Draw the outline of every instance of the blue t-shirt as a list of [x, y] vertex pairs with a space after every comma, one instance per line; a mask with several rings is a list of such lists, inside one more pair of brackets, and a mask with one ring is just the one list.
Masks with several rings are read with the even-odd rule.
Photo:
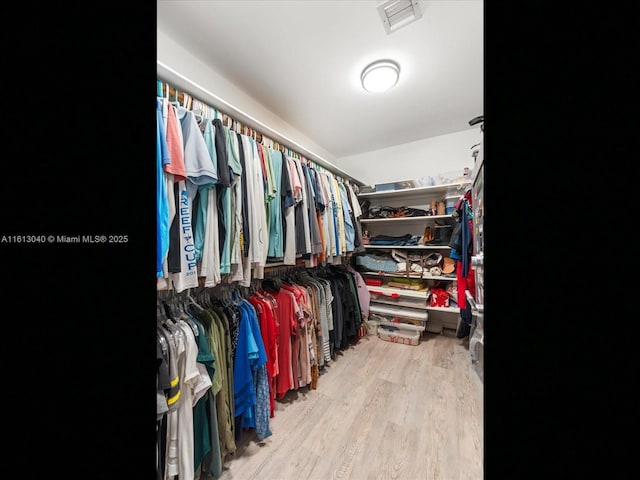
[[250, 418], [254, 417], [251, 411], [256, 403], [256, 392], [254, 378], [254, 374], [260, 366], [266, 364], [267, 360], [266, 353], [260, 332], [254, 307], [247, 300], [242, 299], [239, 306], [241, 314], [236, 351], [235, 351], [233, 380], [234, 384], [234, 399], [235, 415]]
[[350, 212], [351, 212], [351, 208], [348, 202], [346, 189], [343, 183], [339, 183], [340, 195], [342, 204], [342, 208], [344, 220], [345, 233], [346, 241], [346, 251], [350, 252], [354, 250], [355, 230]]
[[164, 165], [169, 164], [170, 160], [164, 129], [163, 110], [161, 101], [157, 99], [157, 278], [163, 278], [163, 263], [168, 253], [169, 245], [169, 231], [168, 202], [164, 171]]

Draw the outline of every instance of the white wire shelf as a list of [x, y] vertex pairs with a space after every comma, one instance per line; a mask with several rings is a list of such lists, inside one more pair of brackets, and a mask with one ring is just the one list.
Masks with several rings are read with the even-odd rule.
[[440, 219], [449, 220], [453, 219], [453, 215], [433, 215], [431, 216], [414, 216], [387, 218], [361, 218], [360, 221], [362, 223], [391, 223], [395, 222], [402, 223], [409, 223], [413, 222], [417, 223], [421, 223], [427, 220], [436, 220]]
[[457, 194], [461, 195], [465, 193], [465, 188], [470, 185], [470, 182], [463, 182], [457, 183], [439, 185], [422, 187], [418, 187], [396, 190], [381, 191], [361, 193], [358, 196], [359, 199], [378, 199], [399, 197], [418, 198], [422, 198], [436, 196], [453, 196]]
[[450, 249], [451, 247], [444, 245], [373, 245], [369, 244], [364, 246], [366, 250], [382, 249], [402, 249], [423, 250], [446, 249]]

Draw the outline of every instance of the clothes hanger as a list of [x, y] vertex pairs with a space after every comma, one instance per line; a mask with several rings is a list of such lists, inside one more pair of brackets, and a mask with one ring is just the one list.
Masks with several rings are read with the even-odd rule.
[[181, 292], [178, 296], [178, 303], [181, 314], [180, 318], [186, 322], [191, 328], [196, 338], [199, 336], [199, 330], [188, 308], [186, 298], [188, 290]]
[[232, 290], [230, 292], [231, 301], [233, 305], [238, 306], [244, 302], [242, 301], [246, 298], [245, 297], [237, 286], [234, 286]]
[[208, 297], [213, 307], [221, 308], [224, 307], [223, 301], [222, 296], [223, 298], [223, 287], [220, 283], [211, 290]]
[[170, 310], [168, 306], [168, 298], [170, 295], [171, 291], [162, 291], [158, 293], [158, 303], [157, 318], [158, 326], [163, 327], [173, 341], [175, 346], [178, 347], [181, 340], [182, 331], [175, 324], [175, 320], [172, 318]]
[[167, 303], [170, 313], [170, 317], [173, 322], [177, 324], [182, 317], [184, 312], [181, 309], [181, 304], [179, 294], [172, 289], [169, 294], [169, 299], [168, 297]]
[[201, 125], [205, 117], [204, 116], [204, 109], [202, 105], [199, 101], [193, 99], [192, 104], [193, 102], [192, 108], [191, 110], [194, 115], [195, 118], [198, 125]]
[[225, 286], [224, 291], [224, 298], [225, 306], [228, 307], [234, 305], [234, 302], [232, 294], [232, 290], [227, 286]]
[[162, 324], [169, 320], [168, 319], [163, 302], [160, 296], [158, 296], [157, 299], [157, 324]]
[[187, 296], [188, 289], [182, 292], [181, 292], [179, 296], [180, 300], [180, 310], [188, 322], [193, 322], [193, 319], [189, 306], [190, 305], [188, 301]]
[[169, 349], [169, 346], [164, 335], [159, 331], [157, 329], [157, 340], [161, 347], [161, 350], [164, 355], [166, 355]]
[[225, 295], [226, 293], [225, 288], [223, 284], [219, 284], [216, 289], [212, 292], [212, 300], [218, 301], [220, 305], [225, 306], [226, 302], [226, 298]]
[[225, 293], [223, 285], [218, 285], [215, 290], [211, 293], [211, 299], [215, 304], [216, 306], [224, 308], [226, 305], [226, 300], [224, 296]]
[[[179, 93], [177, 89], [176, 87], [174, 90], [174, 100], [169, 102], [171, 104], [176, 107], [176, 108], [181, 107], [179, 100]], [[167, 99], [171, 98], [170, 97], [170, 94], [169, 87], [167, 89]]]
[[171, 292], [168, 292], [163, 301], [164, 310], [166, 314], [167, 318], [170, 322], [175, 324], [176, 320], [174, 316], [174, 312], [171, 303]]
[[178, 293], [176, 292], [173, 300], [174, 310], [179, 319], [185, 312], [184, 313], [183, 303], [183, 296], [182, 292]]
[[202, 288], [198, 294], [198, 300], [201, 306], [202, 305], [205, 309], [209, 309], [212, 308], [212, 304], [211, 304], [209, 296], [207, 294], [206, 289], [207, 288], [203, 287]]
[[187, 303], [189, 306], [193, 307], [196, 311], [201, 312], [205, 310], [193, 297], [191, 294], [191, 289], [187, 289], [186, 297]]
[[250, 288], [254, 295], [259, 295], [264, 293], [264, 291], [262, 287], [262, 281], [259, 279], [253, 279], [250, 283]]
[[[250, 283], [250, 288], [252, 288], [255, 295], [259, 297], [263, 297], [267, 296], [268, 291], [267, 293], [264, 288], [262, 283], [264, 279], [260, 280], [261, 279], [252, 279]], [[271, 297], [270, 294], [269, 297]]]
[[178, 97], [176, 93], [177, 106], [176, 109], [180, 114], [184, 114], [185, 112], [189, 112], [194, 113], [188, 108], [188, 104], [189, 102], [191, 97], [187, 94], [183, 92], [183, 101], [181, 105]]
[[234, 286], [230, 288], [229, 293], [231, 304], [232, 305], [238, 306], [244, 299], [244, 297], [241, 292], [239, 288], [235, 285]]

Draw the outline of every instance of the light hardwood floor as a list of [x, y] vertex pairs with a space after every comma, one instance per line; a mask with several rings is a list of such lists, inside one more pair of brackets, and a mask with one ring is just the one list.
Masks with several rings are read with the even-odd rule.
[[[306, 389], [290, 393], [281, 401], [277, 401], [275, 416], [269, 423], [273, 434], [262, 442], [258, 441], [253, 432], [244, 433], [235, 455], [227, 460], [220, 480], [325, 480], [329, 479], [478, 480], [483, 479], [483, 385], [471, 366], [467, 340], [457, 339], [453, 331], [446, 330], [443, 335], [425, 333], [418, 346], [390, 343], [370, 335], [342, 353], [320, 377], [316, 391]], [[203, 474], [200, 480], [211, 478]]]

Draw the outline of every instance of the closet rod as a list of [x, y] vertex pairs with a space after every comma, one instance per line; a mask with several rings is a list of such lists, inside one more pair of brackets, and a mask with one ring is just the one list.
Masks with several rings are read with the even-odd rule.
[[[171, 99], [177, 99], [180, 104], [184, 103], [185, 97], [185, 92], [179, 91], [172, 87], [167, 83], [163, 83], [162, 86], [163, 94], [167, 96], [165, 87], [169, 86], [168, 87], [168, 97]], [[235, 119], [223, 112], [217, 112], [220, 114], [222, 122], [226, 125], [236, 121]], [[258, 142], [262, 142], [262, 135], [258, 132], [254, 130], [250, 129], [250, 127], [246, 126], [249, 130], [252, 130], [251, 134]], [[191, 97], [195, 101], [199, 101], [199, 99]], [[241, 122], [237, 122], [242, 126], [245, 127]], [[282, 145], [279, 146], [283, 149], [286, 148]], [[243, 133], [242, 131], [237, 133]]]
[[198, 100], [226, 113], [253, 130], [261, 131], [278, 143], [285, 146], [291, 150], [300, 153], [304, 153], [308, 159], [331, 172], [360, 186], [364, 187], [365, 183], [353, 177], [327, 160], [265, 124], [239, 109], [195, 82], [157, 60], [157, 76], [159, 81], [164, 81], [181, 89]]

